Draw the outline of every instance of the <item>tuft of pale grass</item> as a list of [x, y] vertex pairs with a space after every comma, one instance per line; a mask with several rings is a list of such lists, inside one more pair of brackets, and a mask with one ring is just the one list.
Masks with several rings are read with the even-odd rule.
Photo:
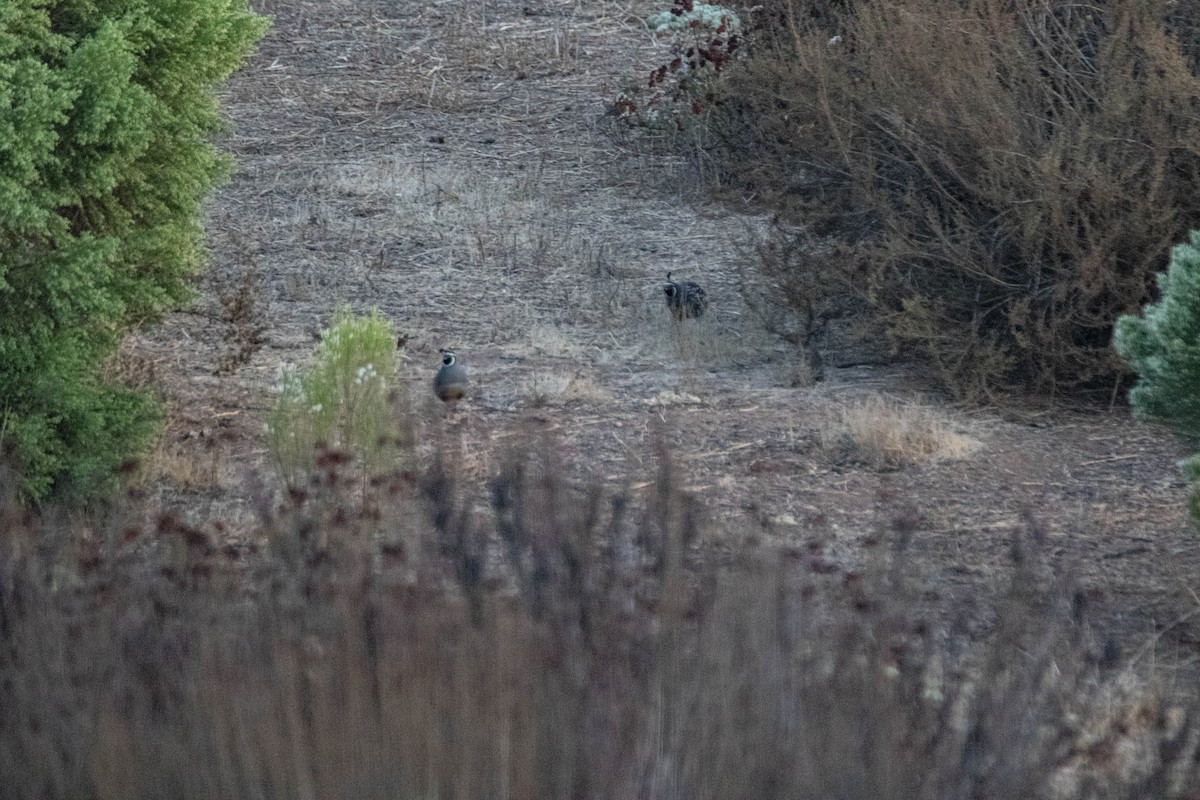
[[980, 446], [978, 441], [955, 430], [953, 422], [941, 412], [932, 408], [903, 402], [881, 395], [875, 395], [863, 400], [856, 400], [840, 406], [818, 430], [822, 449], [836, 461], [863, 464], [874, 469], [897, 469], [924, 460], [956, 460], [968, 456]]
[[146, 461], [144, 474], [149, 480], [162, 479], [176, 489], [184, 491], [201, 491], [218, 488], [220, 484], [220, 469], [221, 459], [225, 455], [224, 449], [212, 443], [207, 444], [206, 452], [199, 453], [193, 448], [182, 448], [173, 444], [161, 443], [159, 447], [154, 451]]
[[599, 402], [612, 399], [612, 390], [589, 376], [577, 373], [569, 381], [565, 394], [566, 399], [593, 402]]
[[720, 324], [717, 313], [711, 310], [701, 318], [678, 321], [673, 318], [666, 308], [659, 303], [657, 295], [651, 322], [648, 326], [647, 334], [655, 344], [653, 351], [657, 356], [683, 365], [716, 367], [732, 365], [742, 360], [748, 350], [752, 350], [757, 345], [745, 341], [734, 331]]
[[[779, 346], [779, 336], [755, 316], [746, 314], [746, 307], [738, 291], [707, 276], [695, 276], [707, 290], [710, 303], [708, 310], [699, 318], [675, 319], [666, 306], [661, 279], [641, 284], [640, 293], [643, 316], [637, 330], [641, 346], [649, 356], [686, 367], [709, 368], [737, 367], [762, 362], [766, 354]], [[680, 273], [680, 279], [690, 279], [694, 276]]]
[[565, 334], [561, 328], [557, 326], [542, 324], [534, 324], [528, 331], [528, 345], [531, 350], [545, 354], [555, 358], [578, 358], [583, 350], [577, 340]]
[[790, 388], [805, 388], [813, 386], [821, 377], [822, 372], [819, 358], [814, 357], [814, 351], [799, 347], [790, 351], [784, 359], [776, 365], [774, 371], [775, 379], [779, 385]]
[[599, 402], [612, 398], [612, 391], [592, 378], [579, 372], [572, 374], [560, 372], [536, 371], [525, 380], [521, 393], [532, 406], [539, 407], [575, 400], [593, 402]]
[[690, 393], [667, 389], [649, 398], [644, 401], [646, 405], [654, 407], [668, 407], [690, 405], [699, 405], [703, 402], [698, 396]]
[[522, 389], [522, 394], [529, 403], [535, 407], [542, 407], [563, 399], [571, 380], [570, 375], [538, 371], [530, 375], [524, 382]]

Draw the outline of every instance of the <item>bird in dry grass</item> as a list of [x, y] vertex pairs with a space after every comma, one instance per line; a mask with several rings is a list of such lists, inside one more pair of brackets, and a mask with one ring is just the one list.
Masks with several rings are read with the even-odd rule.
[[667, 272], [667, 282], [663, 288], [666, 298], [666, 304], [677, 321], [701, 317], [708, 307], [708, 301], [706, 293], [700, 285], [692, 281], [680, 282], [672, 281], [671, 272]]
[[447, 404], [455, 404], [465, 396], [468, 384], [468, 379], [466, 371], [457, 361], [457, 356], [449, 350], [442, 349], [438, 351], [442, 354], [442, 365], [434, 378], [434, 389], [438, 398]]

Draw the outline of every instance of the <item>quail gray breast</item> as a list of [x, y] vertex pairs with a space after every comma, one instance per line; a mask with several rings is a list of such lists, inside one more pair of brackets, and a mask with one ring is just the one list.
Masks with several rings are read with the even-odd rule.
[[442, 365], [434, 378], [434, 389], [438, 398], [444, 402], [449, 403], [457, 402], [465, 396], [468, 384], [467, 372], [457, 361], [457, 356], [452, 352], [442, 349]]
[[700, 285], [692, 281], [680, 282], [672, 281], [671, 272], [667, 272], [667, 282], [663, 288], [666, 298], [666, 303], [675, 319], [680, 321], [689, 318], [697, 318], [703, 315], [709, 305], [706, 293]]

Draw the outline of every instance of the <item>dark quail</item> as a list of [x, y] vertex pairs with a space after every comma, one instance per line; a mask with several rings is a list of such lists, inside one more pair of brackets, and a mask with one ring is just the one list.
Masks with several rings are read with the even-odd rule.
[[468, 379], [465, 369], [457, 363], [457, 357], [453, 352], [446, 350], [439, 350], [442, 355], [442, 365], [434, 378], [434, 390], [439, 399], [447, 403], [455, 403], [465, 396], [468, 383]]
[[704, 290], [699, 284], [689, 281], [680, 283], [672, 281], [670, 271], [667, 276], [668, 283], [664, 285], [663, 290], [666, 296], [666, 304], [677, 321], [681, 321], [688, 318], [697, 318], [703, 315], [709, 304]]

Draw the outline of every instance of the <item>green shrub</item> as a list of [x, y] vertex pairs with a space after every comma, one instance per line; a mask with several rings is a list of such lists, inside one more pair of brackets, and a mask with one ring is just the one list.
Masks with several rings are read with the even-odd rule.
[[1108, 392], [1127, 374], [1110, 347], [1113, 322], [1145, 301], [1167, 245], [1180, 239], [1200, 215], [1200, 119], [1194, 114], [1200, 91], [1193, 51], [1198, 32], [1193, 13], [1165, 0], [1109, 0], [1084, 6], [1057, 0], [1015, 4], [976, 0], [831, 0], [800, 5], [792, 0], [768, 0], [748, 19], [746, 55], [723, 71], [730, 114], [742, 120], [747, 140], [729, 151], [731, 175], [807, 230], [844, 246], [833, 265], [843, 284], [882, 314], [896, 343], [929, 361], [960, 396], [976, 397], [1006, 390]]
[[342, 450], [358, 459], [364, 478], [376, 477], [392, 469], [401, 450], [403, 422], [400, 413], [400, 396], [394, 361], [396, 334], [392, 326], [375, 311], [368, 317], [355, 316], [349, 309], [342, 309], [322, 335], [315, 364], [303, 372], [288, 364], [281, 371], [278, 400], [267, 425], [268, 441], [274, 463], [288, 487], [297, 488], [305, 483], [325, 451]]
[[[1189, 243], [1177, 245], [1172, 249], [1169, 269], [1158, 276], [1159, 302], [1145, 306], [1143, 316], [1124, 315], [1117, 322], [1114, 340], [1115, 350], [1131, 364], [1138, 377], [1138, 383], [1130, 392], [1130, 401], [1137, 415], [1161, 420], [1175, 427], [1195, 443], [1200, 441], [1200, 231], [1192, 231]], [[1182, 463], [1184, 475], [1194, 483], [1200, 480], [1200, 454]], [[1194, 517], [1200, 522], [1200, 484], [1190, 503]]]
[[188, 278], [202, 263], [199, 203], [226, 173], [227, 162], [209, 142], [221, 124], [213, 88], [236, 68], [267, 25], [265, 19], [249, 13], [244, 0], [108, 0], [6, 0], [0, 4], [0, 397], [4, 446], [24, 475], [23, 494], [37, 501], [52, 494], [79, 500], [101, 495], [111, 487], [113, 469], [151, 441], [158, 413], [150, 398], [105, 381], [100, 370], [129, 326], [153, 319], [189, 298]]

